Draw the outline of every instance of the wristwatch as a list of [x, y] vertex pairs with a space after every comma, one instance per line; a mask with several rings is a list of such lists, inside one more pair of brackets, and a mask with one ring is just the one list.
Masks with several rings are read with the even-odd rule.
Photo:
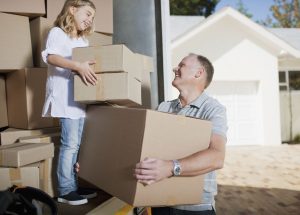
[[173, 162], [173, 176], [179, 176], [181, 173], [181, 168], [180, 164], [178, 160], [172, 160]]

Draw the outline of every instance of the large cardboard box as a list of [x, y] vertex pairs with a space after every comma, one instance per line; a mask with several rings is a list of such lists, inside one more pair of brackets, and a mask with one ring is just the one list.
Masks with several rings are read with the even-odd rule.
[[7, 73], [7, 70], [12, 70], [21, 69], [27, 67], [33, 67], [32, 58], [32, 53], [30, 33], [29, 22], [29, 18], [27, 17], [12, 14], [0, 13], [0, 26], [2, 26], [0, 30], [0, 69]]
[[141, 82], [131, 76], [130, 72], [128, 73], [122, 72], [124, 73], [107, 73], [95, 74], [98, 78], [98, 83], [94, 86], [90, 85], [86, 86], [79, 76], [75, 76], [74, 83], [74, 100], [78, 102], [87, 103], [94, 103], [105, 102], [119, 105], [128, 106], [137, 106], [141, 105]]
[[6, 81], [7, 97], [8, 121], [9, 127], [25, 129], [34, 129], [58, 126], [58, 121], [53, 118], [46, 118], [42, 117], [42, 111], [45, 99], [45, 93], [47, 74], [47, 68], [28, 68], [8, 73]]
[[124, 45], [122, 44], [115, 45], [110, 45], [90, 47], [78, 48], [73, 49], [72, 59], [76, 61], [82, 62], [90, 60], [96, 60], [96, 64], [91, 66], [95, 73], [112, 72], [129, 72], [135, 77], [139, 80], [141, 80], [141, 63], [136, 61], [141, 60], [141, 58], [138, 59], [135, 54]]
[[39, 179], [40, 172], [39, 168], [40, 168], [41, 163], [36, 163], [17, 168], [12, 168], [0, 167], [0, 176], [1, 180], [0, 181], [0, 190], [4, 190], [14, 185], [21, 186], [32, 186], [30, 187], [40, 188], [40, 177]]
[[[113, 0], [96, 0], [92, 2], [94, 3], [96, 7], [95, 22], [95, 31], [98, 32], [106, 33], [111, 34], [113, 33]], [[64, 4], [65, 0], [47, 0], [47, 19], [51, 22], [53, 23], [56, 19], [58, 15], [61, 11]]]
[[149, 207], [145, 208], [145, 207], [136, 208], [136, 214], [133, 206], [127, 204], [119, 199], [115, 197], [112, 197], [91, 211], [86, 214], [89, 215], [107, 215], [111, 214], [120, 215], [151, 215], [151, 208]]
[[7, 108], [6, 95], [5, 78], [4, 76], [0, 75], [0, 128], [8, 126]]
[[42, 55], [41, 57], [41, 52], [45, 49], [45, 45], [46, 41], [49, 31], [53, 24], [54, 23], [49, 22], [46, 18], [40, 17], [37, 18], [30, 21], [30, 28], [32, 45], [33, 61], [35, 67], [47, 67], [47, 64], [43, 62]]
[[80, 151], [80, 157], [79, 161], [81, 166], [79, 176], [85, 180], [97, 186], [112, 195], [133, 206], [150, 206], [188, 204], [200, 204], [203, 187], [204, 175], [192, 177], [172, 177], [151, 185], [145, 186], [137, 182], [133, 175], [133, 170], [136, 164], [147, 157], [151, 157], [170, 160], [184, 157], [208, 148], [211, 134], [211, 124], [210, 122], [183, 116], [142, 109], [109, 107], [92, 105], [88, 108], [86, 121], [82, 143]]
[[16, 143], [12, 145], [0, 146], [0, 166], [7, 167], [18, 167], [44, 160], [48, 158], [52, 158], [54, 155], [54, 147], [53, 143]]
[[41, 16], [45, 15], [45, 1], [43, 0], [25, 0], [27, 1], [21, 0], [1, 0], [0, 5], [0, 11], [3, 12], [11, 13], [16, 14], [27, 16], [32, 18], [33, 17]]
[[0, 133], [0, 144], [3, 145], [7, 145], [15, 143], [19, 141], [20, 141], [21, 138], [23, 138], [31, 136], [32, 139], [32, 136], [45, 135], [43, 134], [57, 133], [60, 131], [60, 127], [52, 127], [50, 128], [39, 129], [31, 130], [26, 130], [11, 128], [9, 128], [1, 132]]

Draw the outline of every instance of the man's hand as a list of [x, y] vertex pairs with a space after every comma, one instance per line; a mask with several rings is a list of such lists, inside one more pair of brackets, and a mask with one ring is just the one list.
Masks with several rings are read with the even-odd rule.
[[77, 67], [77, 71], [80, 76], [85, 84], [88, 85], [88, 83], [93, 84], [91, 85], [96, 85], [97, 83], [97, 77], [94, 72], [90, 67], [90, 65], [92, 65], [96, 63], [95, 59], [90, 61], [86, 61], [82, 63], [79, 63]]
[[139, 163], [137, 163], [135, 168], [134, 171], [134, 175], [137, 180], [141, 183], [145, 185], [149, 185], [169, 177], [172, 176], [173, 162], [168, 160], [163, 160], [152, 158], [145, 158], [144, 160]]

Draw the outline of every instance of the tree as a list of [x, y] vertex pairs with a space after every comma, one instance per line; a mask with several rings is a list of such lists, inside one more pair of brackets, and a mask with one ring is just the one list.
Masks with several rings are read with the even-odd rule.
[[170, 11], [171, 15], [199, 15], [207, 17], [213, 13], [217, 4], [218, 4], [220, 0], [170, 0]]
[[242, 0], [238, 0], [237, 7], [237, 9], [238, 11], [246, 16], [251, 19], [253, 16], [253, 15], [249, 13], [247, 8], [245, 7], [243, 2]]
[[273, 20], [269, 17], [264, 21], [262, 21], [259, 23], [269, 27], [273, 27], [292, 28], [300, 28], [300, 11], [299, 0], [274, 0], [274, 5], [270, 6], [270, 10], [272, 13], [274, 20]]

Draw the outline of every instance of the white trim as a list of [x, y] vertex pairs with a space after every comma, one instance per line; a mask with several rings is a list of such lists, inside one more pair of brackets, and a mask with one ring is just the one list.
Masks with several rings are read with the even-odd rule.
[[239, 22], [255, 32], [257, 36], [262, 39], [265, 43], [269, 44], [274, 47], [279, 51], [275, 53], [278, 57], [281, 53], [285, 52], [296, 58], [300, 58], [300, 51], [296, 49], [283, 40], [281, 39], [258, 24], [254, 22], [247, 17], [230, 7], [225, 7], [198, 24], [192, 29], [181, 36], [172, 41], [172, 49], [173, 49], [180, 45], [194, 36], [212, 25], [217, 22], [221, 21], [224, 17], [229, 16], [233, 18], [238, 22]]

